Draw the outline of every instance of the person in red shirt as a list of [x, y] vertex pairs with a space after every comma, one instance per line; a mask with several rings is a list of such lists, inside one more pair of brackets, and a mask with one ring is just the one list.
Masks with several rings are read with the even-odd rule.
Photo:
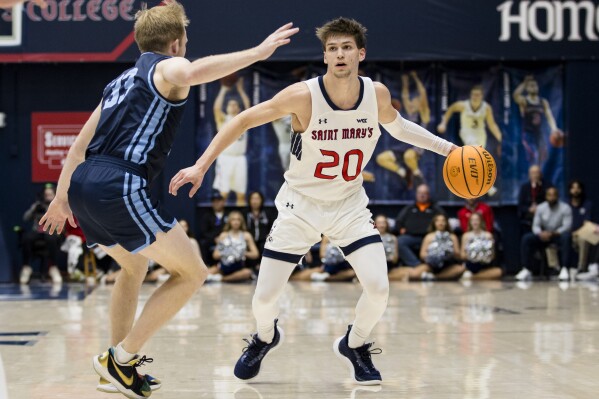
[[460, 222], [460, 226], [462, 231], [464, 232], [468, 231], [468, 221], [471, 215], [475, 212], [481, 214], [485, 222], [486, 227], [487, 231], [491, 232], [493, 231], [494, 215], [492, 208], [487, 204], [477, 199], [467, 199], [465, 205], [458, 212], [458, 218]]

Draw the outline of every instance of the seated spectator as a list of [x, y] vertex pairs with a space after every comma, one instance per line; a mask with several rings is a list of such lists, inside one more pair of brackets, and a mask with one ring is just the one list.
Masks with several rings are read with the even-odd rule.
[[248, 233], [243, 216], [240, 211], [232, 211], [229, 215], [222, 232], [216, 240], [217, 244], [213, 254], [213, 258], [219, 261], [218, 265], [209, 268], [209, 273], [207, 281], [218, 282], [222, 281], [227, 282], [236, 282], [252, 279], [252, 271], [245, 264], [245, 259], [257, 259], [259, 255], [257, 248], [251, 235]]
[[471, 215], [476, 212], [480, 214], [484, 220], [487, 231], [492, 232], [494, 224], [494, 216], [492, 208], [487, 204], [481, 201], [479, 197], [475, 199], [467, 199], [465, 205], [459, 210], [457, 215], [459, 220], [462, 233], [464, 233], [468, 231], [469, 220]]
[[460, 263], [460, 252], [458, 242], [456, 235], [451, 232], [447, 218], [444, 214], [439, 214], [434, 217], [429, 228], [429, 232], [424, 238], [420, 252], [420, 257], [425, 265], [420, 266], [423, 270], [420, 277], [423, 280], [434, 280], [432, 279], [446, 280], [457, 279], [464, 271], [464, 267]]
[[445, 214], [444, 210], [434, 204], [431, 200], [429, 187], [425, 184], [420, 184], [416, 190], [416, 200], [414, 204], [404, 207], [398, 215], [396, 223], [396, 227], [399, 233], [398, 242], [398, 248], [399, 256], [404, 265], [411, 267], [416, 267], [421, 264], [417, 255], [422, 243], [423, 237], [427, 234], [427, 230], [432, 221], [434, 216], [438, 214]]
[[579, 271], [583, 271], [586, 269], [588, 258], [589, 246], [588, 242], [583, 239], [579, 240], [579, 236], [576, 233], [583, 225], [586, 221], [590, 221], [592, 202], [586, 198], [586, 193], [584, 185], [580, 180], [572, 180], [569, 185], [569, 204], [572, 210], [572, 225], [571, 229], [574, 249], [577, 254], [577, 269], [571, 269], [571, 272], [577, 273]]
[[561, 257], [561, 270], [559, 276], [559, 280], [566, 280], [570, 277], [568, 271], [571, 236], [570, 231], [572, 223], [572, 211], [569, 205], [559, 200], [559, 193], [556, 187], [549, 187], [546, 191], [546, 201], [540, 204], [536, 209], [533, 221], [532, 232], [525, 234], [521, 243], [521, 260], [523, 264], [523, 268], [516, 276], [516, 280], [524, 280], [529, 279], [532, 275], [531, 270], [535, 251], [546, 248], [551, 244], [559, 246]]
[[493, 265], [495, 241], [492, 234], [488, 232], [482, 215], [477, 212], [471, 214], [469, 219], [467, 232], [462, 236], [461, 245], [461, 257], [465, 262], [465, 270], [461, 279], [486, 280], [497, 279], [501, 278], [502, 272], [501, 268]]
[[39, 225], [39, 221], [47, 210], [50, 203], [54, 198], [56, 194], [55, 189], [53, 185], [48, 184], [45, 187], [40, 200], [34, 202], [24, 214], [23, 221], [32, 223], [31, 228], [22, 235], [22, 249], [23, 265], [20, 274], [20, 284], [28, 284], [32, 273], [31, 261], [34, 254], [34, 248], [40, 241], [44, 245], [47, 252], [48, 260], [48, 273], [53, 283], [58, 284], [62, 283], [62, 277], [57, 265], [57, 258], [60, 239], [60, 235], [51, 235], [43, 231], [43, 227]]
[[573, 233], [577, 236], [576, 240], [580, 246], [580, 252], [579, 257], [585, 257], [589, 262], [588, 271], [582, 273], [578, 273], [576, 277], [578, 280], [585, 281], [596, 280], [599, 275], [599, 244], [592, 245], [592, 243], [597, 243], [599, 240], [599, 224], [589, 222], [592, 230], [589, 234], [584, 236], [579, 230]]
[[203, 259], [207, 265], [214, 265], [217, 261], [213, 259], [212, 255], [216, 246], [216, 239], [221, 233], [226, 220], [225, 213], [225, 200], [219, 191], [213, 191], [211, 198], [211, 209], [207, 211], [203, 214], [198, 227], [199, 227], [199, 243]]
[[293, 280], [299, 280], [324, 281], [328, 282], [351, 281], [356, 276], [354, 271], [344, 257], [343, 253], [336, 245], [332, 244], [326, 236], [323, 236], [320, 245], [320, 255], [322, 266], [304, 269], [295, 274]]
[[518, 215], [521, 225], [521, 234], [523, 235], [531, 231], [532, 224], [537, 205], [544, 201], [545, 197], [545, 184], [542, 178], [541, 170], [538, 165], [532, 165], [528, 170], [529, 181], [525, 183], [520, 187], [518, 199]]
[[378, 230], [381, 236], [382, 241], [386, 256], [388, 272], [394, 268], [397, 267], [399, 258], [398, 250], [397, 245], [397, 237], [389, 232], [389, 227], [387, 217], [384, 215], [378, 215], [375, 219], [375, 226]]
[[248, 259], [246, 265], [252, 269], [257, 270], [259, 265], [266, 241], [274, 220], [263, 208], [264, 200], [262, 193], [255, 191], [250, 193], [248, 197], [249, 209], [247, 210], [245, 215], [248, 231], [252, 236], [259, 252], [259, 258], [252, 260]]
[[84, 281], [85, 277], [84, 275], [77, 267], [80, 258], [84, 251], [83, 246], [86, 241], [85, 236], [75, 217], [74, 220], [77, 225], [76, 227], [72, 227], [70, 223], [66, 223], [64, 228], [65, 240], [60, 248], [62, 251], [67, 253], [67, 272], [69, 276], [69, 280], [72, 282]]

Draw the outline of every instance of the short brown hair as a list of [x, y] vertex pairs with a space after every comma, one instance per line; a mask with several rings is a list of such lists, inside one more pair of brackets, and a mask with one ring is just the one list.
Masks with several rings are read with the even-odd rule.
[[185, 27], [190, 23], [181, 4], [174, 0], [172, 1], [166, 1], [155, 7], [149, 8], [146, 6], [136, 13], [134, 29], [135, 40], [141, 52], [146, 52], [151, 51], [155, 52], [164, 51], [169, 44], [175, 40], [183, 38], [185, 31]]
[[354, 37], [358, 49], [365, 48], [366, 46], [366, 35], [367, 29], [356, 20], [342, 17], [340, 17], [327, 22], [322, 26], [316, 29], [316, 35], [321, 41], [324, 50], [328, 39], [333, 36], [348, 35]]

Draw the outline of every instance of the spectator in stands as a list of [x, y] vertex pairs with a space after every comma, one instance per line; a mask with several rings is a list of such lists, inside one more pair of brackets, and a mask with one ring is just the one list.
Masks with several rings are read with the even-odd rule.
[[387, 262], [388, 271], [391, 271], [392, 269], [397, 267], [399, 258], [398, 250], [397, 245], [397, 237], [389, 232], [389, 226], [387, 217], [384, 215], [379, 215], [375, 217], [375, 226], [378, 230], [381, 236], [382, 241], [386, 256]]
[[586, 193], [584, 185], [580, 180], [572, 180], [569, 185], [569, 204], [572, 210], [572, 234], [573, 246], [577, 253], [577, 269], [572, 269], [576, 273], [585, 269], [588, 261], [589, 243], [583, 239], [579, 239], [577, 232], [583, 225], [586, 221], [590, 221], [592, 205], [592, 202], [586, 198]]
[[216, 240], [217, 244], [213, 254], [213, 258], [219, 261], [218, 265], [209, 268], [209, 273], [207, 281], [218, 282], [222, 281], [227, 282], [237, 282], [251, 279], [253, 273], [245, 264], [246, 259], [257, 259], [259, 255], [256, 245], [251, 235], [248, 231], [242, 214], [238, 211], [231, 211], [229, 215], [222, 232]]
[[[303, 275], [308, 275], [312, 281], [340, 282], [341, 281], [352, 281], [356, 275], [350, 264], [346, 261], [342, 252], [336, 245], [332, 244], [326, 236], [323, 236], [320, 245], [320, 255], [322, 266], [304, 271]], [[298, 279], [303, 279], [298, 276]]]
[[494, 258], [494, 250], [495, 244], [493, 235], [487, 229], [486, 222], [480, 213], [475, 212], [470, 215], [468, 222], [468, 227], [461, 240], [461, 258], [465, 261], [464, 265], [466, 269], [462, 275], [462, 279], [487, 280], [496, 279], [500, 279], [502, 275], [502, 268], [491, 265]]
[[520, 187], [518, 199], [518, 215], [521, 226], [521, 236], [531, 231], [532, 224], [537, 205], [544, 201], [545, 197], [545, 184], [542, 178], [541, 170], [538, 165], [532, 165], [529, 169], [528, 175], [530, 180]]
[[459, 210], [457, 215], [459, 220], [462, 233], [468, 232], [469, 228], [469, 221], [470, 217], [473, 213], [477, 213], [481, 215], [485, 223], [486, 230], [492, 233], [494, 224], [494, 214], [492, 208], [487, 204], [481, 201], [478, 197], [477, 199], [467, 199], [465, 205]]
[[516, 279], [521, 280], [529, 279], [532, 275], [531, 271], [534, 253], [538, 250], [547, 248], [551, 244], [559, 246], [561, 257], [561, 270], [559, 276], [559, 280], [566, 280], [570, 277], [568, 271], [571, 237], [572, 215], [572, 211], [569, 205], [559, 200], [559, 193], [556, 187], [549, 187], [546, 191], [546, 201], [537, 206], [533, 221], [532, 232], [525, 234], [521, 242], [521, 260], [523, 263], [523, 269], [516, 275]]
[[53, 283], [58, 284], [62, 283], [62, 277], [57, 265], [57, 258], [60, 240], [60, 236], [56, 235], [51, 235], [43, 231], [43, 227], [39, 225], [39, 221], [46, 212], [50, 203], [54, 198], [56, 193], [53, 185], [47, 184], [42, 193], [41, 198], [34, 202], [24, 214], [23, 219], [26, 222], [31, 222], [31, 228], [23, 233], [22, 242], [22, 247], [23, 265], [20, 274], [20, 284], [28, 284], [32, 273], [31, 261], [34, 254], [34, 248], [38, 245], [44, 245], [48, 257], [47, 261], [49, 266], [48, 273]]
[[431, 201], [430, 190], [426, 184], [420, 184], [416, 190], [416, 200], [414, 204], [404, 207], [398, 215], [396, 223], [396, 227], [399, 232], [398, 243], [399, 256], [404, 265], [411, 267], [415, 267], [421, 264], [417, 254], [421, 246], [423, 238], [427, 233], [428, 226], [430, 226], [434, 216], [438, 214], [445, 214], [444, 210]]
[[245, 217], [249, 233], [251, 234], [258, 249], [259, 253], [259, 258], [252, 260], [248, 259], [246, 265], [255, 270], [258, 268], [266, 240], [272, 226], [274, 219], [263, 209], [264, 199], [262, 193], [255, 191], [249, 194], [248, 199], [249, 208], [246, 213]]
[[[590, 243], [586, 242], [587, 246], [589, 246], [588, 259], [589, 260], [588, 271], [583, 273], [579, 273], [576, 277], [578, 280], [585, 281], [596, 280], [599, 275], [599, 245], [594, 245], [590, 246]], [[593, 224], [593, 235], [595, 240], [599, 240], [599, 224]]]
[[214, 191], [211, 196], [212, 208], [203, 215], [200, 221], [199, 228], [199, 243], [202, 255], [202, 259], [204, 259], [207, 265], [214, 265], [217, 261], [213, 259], [212, 255], [216, 246], [216, 239], [221, 233], [226, 220], [225, 213], [225, 200], [219, 191]]
[[435, 280], [433, 279], [446, 280], [457, 279], [464, 271], [464, 267], [459, 260], [460, 258], [460, 251], [457, 236], [451, 232], [448, 220], [445, 214], [437, 214], [433, 219], [428, 229], [429, 233], [424, 238], [420, 252], [420, 257], [425, 264], [417, 267], [423, 270], [420, 276], [421, 280]]

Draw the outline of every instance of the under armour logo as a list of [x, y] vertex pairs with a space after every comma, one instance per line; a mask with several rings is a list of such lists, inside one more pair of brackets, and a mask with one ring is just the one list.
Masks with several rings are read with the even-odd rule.
[[326, 118], [324, 119], [319, 119], [319, 124], [325, 124], [327, 123], [327, 119]]
[[367, 123], [367, 118], [362, 118], [364, 119], [357, 119], [357, 122], [360, 123]]
[[294, 208], [294, 204], [292, 204], [288, 202], [287, 201], [286, 206], [288, 208], [294, 209], [292, 208]]

